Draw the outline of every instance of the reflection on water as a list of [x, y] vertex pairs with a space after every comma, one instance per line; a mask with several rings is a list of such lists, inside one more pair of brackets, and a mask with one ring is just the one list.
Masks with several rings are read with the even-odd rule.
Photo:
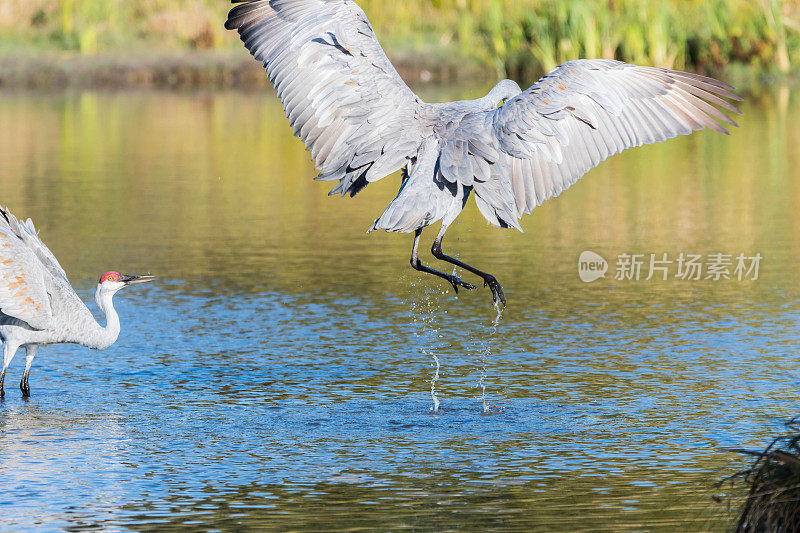
[[[23, 364], [13, 362], [0, 412], [0, 503], [9, 507], [0, 529], [89, 527], [146, 529], [272, 526], [277, 529], [445, 529], [469, 523], [481, 528], [576, 530], [721, 529], [729, 516], [709, 499], [715, 481], [740, 465], [724, 448], [760, 445], [796, 409], [800, 242], [800, 132], [800, 94], [785, 91], [748, 97], [739, 129], [730, 138], [706, 133], [632, 151], [606, 162], [557, 200], [548, 202], [523, 222], [526, 234], [490, 228], [471, 206], [448, 233], [453, 251], [497, 275], [510, 302], [499, 323], [487, 289], [455, 295], [437, 278], [422, 276], [408, 268], [411, 236], [363, 233], [396, 193], [396, 176], [370, 186], [354, 200], [328, 197], [272, 95], [256, 93], [0, 93], [0, 201], [20, 216], [31, 217], [87, 301], [99, 274], [108, 269], [157, 274], [160, 283], [117, 295], [124, 330], [117, 344], [102, 353], [62, 345], [41, 350], [31, 375], [32, 399], [24, 403], [15, 387]], [[577, 277], [576, 260], [584, 249], [598, 252], [613, 264], [620, 253], [763, 254], [759, 281], [614, 281], [612, 275], [587, 285]], [[434, 356], [441, 363], [435, 390], [442, 407], [430, 411]]]

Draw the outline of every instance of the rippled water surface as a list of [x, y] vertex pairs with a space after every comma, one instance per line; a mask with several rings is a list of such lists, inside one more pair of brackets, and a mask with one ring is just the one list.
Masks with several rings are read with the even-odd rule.
[[[359, 528], [433, 530], [464, 529], [637, 531], [725, 529], [731, 513], [711, 499], [716, 481], [746, 464], [725, 448], [762, 446], [798, 408], [800, 255], [800, 95], [784, 89], [748, 96], [738, 130], [729, 138], [706, 132], [625, 153], [602, 164], [561, 197], [546, 203], [523, 221], [525, 234], [489, 227], [471, 204], [445, 242], [453, 253], [497, 275], [510, 302], [494, 330], [495, 310], [486, 289], [454, 295], [439, 279], [420, 275], [408, 268], [409, 235], [364, 233], [397, 191], [397, 175], [370, 186], [355, 199], [327, 198], [299, 141], [292, 137], [278, 102], [269, 93], [0, 93], [0, 203], [33, 220], [91, 308], [94, 283], [104, 270], [156, 274], [159, 283], [128, 288], [115, 298], [124, 328], [118, 342], [102, 353], [68, 345], [40, 349], [31, 374], [32, 398], [24, 402], [17, 387], [25, 357], [13, 360], [0, 407], [0, 529], [221, 529], [248, 528], [350, 530]], [[762, 254], [759, 280], [681, 281], [646, 280], [650, 254], [681, 254]], [[578, 279], [578, 256], [588, 249], [610, 261], [606, 278], [587, 284]], [[617, 258], [621, 254], [647, 253], [640, 280], [614, 280]], [[441, 363], [436, 388], [441, 411], [431, 412], [434, 357]]]

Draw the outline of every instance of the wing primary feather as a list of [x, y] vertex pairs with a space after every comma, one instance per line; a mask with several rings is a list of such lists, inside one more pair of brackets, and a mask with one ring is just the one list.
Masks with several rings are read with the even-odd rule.
[[226, 22], [226, 29], [237, 30], [246, 48], [263, 64], [281, 99], [294, 134], [302, 139], [325, 179], [340, 176], [340, 185], [333, 190], [342, 193], [363, 187], [361, 176], [367, 176], [367, 169], [357, 175], [345, 170], [358, 155], [358, 167], [367, 167], [370, 180], [376, 179], [380, 173], [416, 154], [423, 139], [423, 125], [418, 119], [420, 101], [401, 79], [381, 48], [363, 11], [352, 1], [312, 0], [236, 0]]
[[[473, 127], [447, 134], [469, 142], [469, 157], [475, 170], [475, 190], [481, 211], [491, 223], [511, 224], [508, 204], [501, 198], [510, 193], [514, 199], [517, 215], [527, 212], [567, 188], [590, 169], [608, 157], [631, 147], [658, 142], [705, 128], [727, 135], [726, 125], [736, 127], [736, 123], [726, 112], [738, 114], [740, 109], [731, 102], [741, 100], [729, 84], [703, 76], [649, 67], [639, 67], [610, 60], [574, 60], [557, 67], [528, 89], [497, 109], [486, 113], [492, 118], [490, 126], [480, 126], [480, 119], [469, 120]], [[481, 163], [493, 155], [487, 147], [497, 147], [496, 163], [483, 167]], [[445, 155], [441, 171], [448, 177], [451, 170]], [[483, 177], [485, 167], [491, 172], [488, 180]]]

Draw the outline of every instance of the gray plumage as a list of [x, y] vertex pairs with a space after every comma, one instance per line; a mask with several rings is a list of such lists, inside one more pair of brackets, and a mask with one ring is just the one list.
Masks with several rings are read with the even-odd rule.
[[475, 288], [457, 278], [422, 266], [415, 253], [422, 228], [442, 220], [442, 226], [432, 248], [435, 256], [481, 275], [495, 297], [506, 301], [495, 278], [442, 254], [441, 243], [445, 232], [473, 192], [480, 212], [495, 226], [520, 228], [519, 219], [547, 199], [556, 196], [605, 159], [630, 147], [653, 143], [705, 128], [728, 134], [723, 124], [737, 126], [722, 110], [738, 114], [739, 110], [727, 100], [741, 100], [726, 83], [695, 74], [597, 59], [571, 61], [556, 68], [524, 92], [511, 80], [502, 80], [482, 99], [445, 103], [424, 103], [407, 87], [383, 52], [363, 11], [352, 0], [235, 0], [225, 28], [236, 29], [251, 54], [262, 62], [279, 95], [295, 135], [302, 139], [321, 172], [316, 179], [339, 181], [330, 194], [354, 195], [369, 183], [405, 168], [399, 193], [370, 229], [416, 233], [411, 263], [416, 269], [440, 275], [457, 287]]
[[4, 394], [2, 388], [7, 368], [19, 347], [25, 347], [27, 355], [26, 366], [20, 386], [25, 395], [29, 395], [28, 378], [32, 361], [39, 346], [57, 343], [74, 343], [97, 349], [108, 347], [116, 341], [120, 331], [119, 319], [112, 302], [113, 295], [126, 285], [153, 280], [151, 276], [128, 276], [113, 272], [104, 273], [94, 295], [99, 306], [106, 316], [106, 326], [101, 326], [71, 286], [64, 271], [54, 256], [41, 240], [31, 220], [20, 221], [6, 209], [0, 207], [0, 338], [3, 342], [4, 361], [0, 381], [0, 398]]

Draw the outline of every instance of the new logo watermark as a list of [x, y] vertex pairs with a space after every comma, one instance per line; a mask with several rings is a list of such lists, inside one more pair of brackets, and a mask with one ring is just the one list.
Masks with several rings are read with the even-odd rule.
[[583, 251], [580, 255], [578, 263], [579, 276], [582, 281], [588, 283], [604, 277], [608, 269], [608, 263], [603, 257], [596, 253], [591, 251]]
[[[618, 281], [649, 281], [655, 278], [662, 280], [678, 280], [687, 281], [706, 280], [717, 281], [722, 280], [753, 281], [758, 280], [760, 268], [763, 257], [759, 252], [753, 255], [716, 253], [703, 255], [680, 252], [677, 256], [670, 257], [667, 253], [634, 254], [624, 253], [618, 254], [616, 258], [614, 279]], [[578, 264], [578, 273], [581, 280], [588, 283], [605, 277], [608, 267], [607, 261], [597, 253], [587, 250], [580, 254]]]

